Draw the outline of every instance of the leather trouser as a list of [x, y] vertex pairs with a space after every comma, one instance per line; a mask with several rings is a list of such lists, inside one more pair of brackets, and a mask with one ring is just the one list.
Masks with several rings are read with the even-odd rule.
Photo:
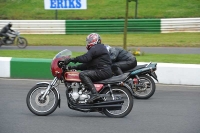
[[3, 40], [5, 43], [7, 39], [8, 41], [9, 37], [6, 33], [1, 33], [2, 34], [0, 35], [5, 37]]
[[80, 72], [79, 77], [81, 79], [82, 83], [86, 85], [91, 91], [92, 94], [97, 94], [96, 88], [95, 87], [93, 83], [93, 82], [102, 80], [112, 77], [112, 71], [109, 67], [109, 69], [101, 70], [87, 70]]
[[112, 64], [112, 67], [111, 67], [114, 74], [117, 75], [123, 74], [123, 72], [128, 70], [131, 69], [132, 69], [137, 66], [137, 61], [134, 57], [133, 59], [125, 61], [116, 62]]

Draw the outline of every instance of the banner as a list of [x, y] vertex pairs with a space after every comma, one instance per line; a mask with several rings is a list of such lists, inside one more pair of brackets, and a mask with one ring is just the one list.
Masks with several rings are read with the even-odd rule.
[[66, 10], [81, 9], [87, 9], [87, 0], [44, 0], [44, 5], [45, 9], [50, 10]]

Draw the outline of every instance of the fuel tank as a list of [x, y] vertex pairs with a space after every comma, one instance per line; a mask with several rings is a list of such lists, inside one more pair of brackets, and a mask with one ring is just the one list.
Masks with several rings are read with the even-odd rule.
[[81, 81], [79, 77], [79, 72], [75, 71], [70, 71], [72, 72], [66, 72], [64, 75], [66, 81], [70, 81], [79, 82]]

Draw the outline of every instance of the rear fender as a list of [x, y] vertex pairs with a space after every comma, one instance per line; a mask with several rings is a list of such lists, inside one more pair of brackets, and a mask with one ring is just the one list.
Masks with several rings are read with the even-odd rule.
[[[135, 95], [134, 94], [131, 88], [128, 84], [124, 83], [122, 84], [118, 85], [120, 84], [116, 85], [115, 83], [116, 86], [124, 86], [125, 87], [130, 91], [131, 95]], [[103, 89], [102, 89], [99, 91], [100, 95], [104, 89], [109, 88], [108, 86], [104, 86]]]
[[159, 82], [157, 78], [157, 76], [155, 72], [152, 72], [148, 74], [153, 77], [157, 82]]
[[[57, 88], [56, 88], [54, 85], [52, 89], [55, 89], [57, 93], [58, 99], [58, 106], [60, 109], [60, 104], [61, 98], [60, 100], [60, 95]], [[50, 83], [48, 82], [40, 82], [36, 84], [38, 85], [43, 84], [50, 85]]]
[[132, 96], [134, 95], [133, 91], [129, 85], [125, 83], [124, 84], [124, 85], [130, 92]]
[[140, 75], [147, 74], [151, 72], [151, 68], [141, 68], [143, 69], [139, 69], [131, 72], [130, 76], [132, 77], [136, 75]]

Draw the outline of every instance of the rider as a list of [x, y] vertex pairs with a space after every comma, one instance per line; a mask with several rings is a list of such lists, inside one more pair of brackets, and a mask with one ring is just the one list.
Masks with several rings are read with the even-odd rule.
[[2, 28], [0, 32], [1, 36], [4, 36], [5, 37], [3, 41], [4, 41], [4, 44], [9, 38], [9, 36], [7, 34], [8, 31], [15, 31], [11, 29], [12, 25], [12, 23], [10, 21], [7, 25]]
[[110, 57], [112, 61], [112, 67], [111, 67], [114, 74], [117, 75], [123, 74], [122, 70], [123, 71], [126, 71], [133, 68], [137, 66], [137, 61], [135, 56], [129, 52], [121, 48], [113, 47], [108, 46], [110, 45], [105, 45], [108, 51], [109, 51]]
[[82, 83], [86, 85], [91, 91], [91, 93], [92, 93], [90, 98], [88, 101], [88, 103], [92, 103], [92, 102], [100, 97], [99, 93], [97, 92], [93, 82], [103, 80], [112, 77], [112, 73], [111, 66], [112, 63], [107, 50], [104, 44], [101, 43], [101, 38], [99, 34], [95, 33], [90, 33], [86, 38], [86, 47], [88, 51], [84, 54], [75, 58], [66, 59], [64, 64], [68, 64], [70, 62], [78, 62], [83, 63], [76, 66], [70, 66], [69, 69], [71, 69], [82, 70], [79, 75], [80, 80], [81, 78]]

